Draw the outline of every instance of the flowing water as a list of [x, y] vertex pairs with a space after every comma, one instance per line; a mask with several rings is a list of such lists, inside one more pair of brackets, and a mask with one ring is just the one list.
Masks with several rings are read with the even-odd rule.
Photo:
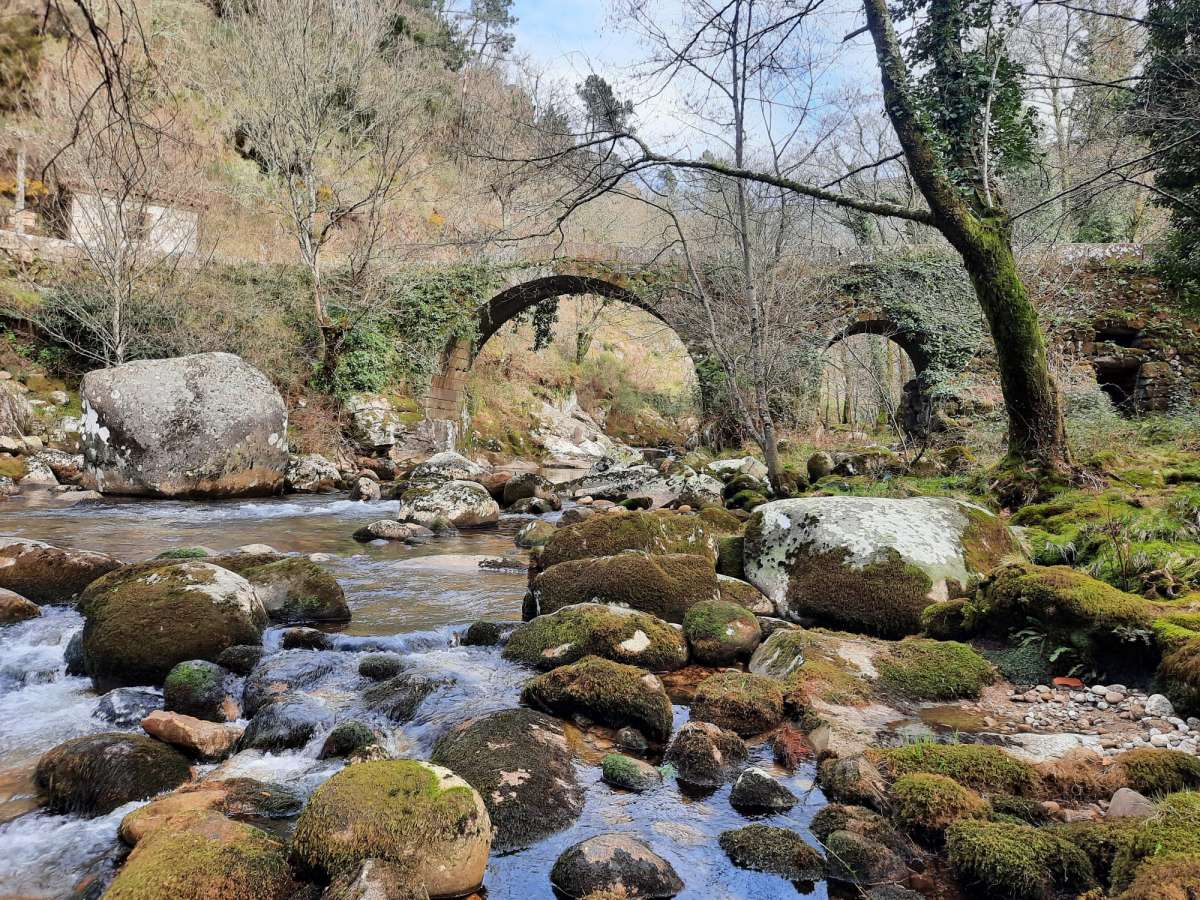
[[[385, 648], [403, 654], [411, 670], [438, 677], [445, 683], [422, 703], [414, 720], [394, 730], [392, 749], [402, 755], [427, 758], [437, 737], [453, 724], [485, 712], [518, 706], [520, 688], [531, 672], [503, 661], [495, 648], [460, 647], [457, 636], [474, 619], [519, 620], [525, 573], [479, 568], [480, 558], [518, 555], [511, 538], [528, 517], [504, 517], [498, 528], [439, 538], [417, 548], [396, 544], [361, 545], [349, 537], [356, 527], [394, 512], [394, 502], [367, 504], [329, 496], [210, 503], [150, 501], [106, 502], [67, 509], [0, 507], [0, 536], [19, 536], [109, 553], [131, 562], [174, 548], [201, 546], [220, 552], [253, 543], [267, 544], [282, 552], [314, 554], [344, 585], [354, 620], [336, 632], [332, 651], [281, 651], [322, 654], [330, 670], [308, 689], [343, 717], [356, 713], [361, 680], [356, 673], [360, 652]], [[114, 857], [118, 822], [136, 803], [94, 820], [39, 811], [31, 777], [39, 754], [68, 738], [115, 728], [92, 715], [99, 701], [86, 678], [67, 677], [62, 653], [83, 620], [73, 609], [46, 607], [41, 618], [0, 628], [0, 896], [67, 897], [76, 881]], [[525, 850], [491, 857], [485, 882], [488, 898], [552, 899], [548, 873], [560, 851], [579, 840], [610, 830], [636, 833], [672, 863], [686, 884], [685, 898], [825, 897], [824, 886], [794, 885], [778, 877], [735, 869], [716, 845], [719, 832], [750, 823], [728, 805], [729, 786], [705, 798], [688, 798], [671, 782], [642, 796], [617, 791], [601, 783], [595, 742], [576, 740], [578, 775], [588, 794], [583, 816], [571, 827]], [[316, 759], [324, 735], [318, 735], [306, 748], [276, 754], [242, 753], [224, 764], [224, 772], [286, 783], [308, 794], [341, 765]], [[803, 801], [790, 813], [754, 819], [802, 830], [824, 802], [808, 771], [777, 774]], [[752, 763], [771, 769], [769, 746], [751, 746]], [[279, 652], [280, 629], [269, 629], [263, 640], [270, 651]], [[687, 708], [676, 706], [676, 726], [687, 720]]]

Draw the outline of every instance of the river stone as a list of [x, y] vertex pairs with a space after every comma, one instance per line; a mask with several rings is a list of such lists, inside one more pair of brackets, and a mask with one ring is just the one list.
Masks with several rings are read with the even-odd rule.
[[463, 646], [478, 646], [493, 647], [505, 643], [515, 628], [516, 623], [480, 620], [471, 624], [463, 635], [461, 642]]
[[57, 547], [43, 542], [30, 540], [0, 540], [0, 587], [13, 592], [41, 605], [68, 604], [91, 582], [121, 566], [121, 561], [107, 555], [89, 551]]
[[413, 468], [409, 475], [410, 482], [417, 483], [426, 482], [473, 481], [485, 475], [489, 469], [450, 449], [434, 454]]
[[271, 752], [302, 747], [320, 731], [333, 725], [333, 715], [329, 708], [315, 698], [299, 693], [285, 693], [273, 696], [258, 708], [238, 743], [238, 750], [256, 749]]
[[806, 843], [798, 833], [785, 828], [756, 824], [723, 832], [719, 835], [719, 845], [734, 865], [740, 868], [778, 875], [794, 882], [812, 882], [824, 878], [824, 861], [818, 852]]
[[358, 673], [363, 677], [373, 681], [383, 681], [399, 675], [405, 667], [403, 659], [400, 655], [392, 652], [373, 652], [365, 655], [359, 660]]
[[748, 754], [747, 746], [738, 735], [707, 722], [691, 721], [682, 726], [665, 753], [663, 761], [675, 767], [677, 779], [685, 785], [704, 790], [713, 790], [725, 782], [738, 767], [746, 761]]
[[712, 675], [698, 685], [689, 708], [692, 719], [709, 722], [744, 736], [759, 735], [774, 728], [782, 722], [784, 715], [784, 692], [780, 683], [766, 676], [734, 671], [728, 671]]
[[148, 735], [173, 746], [190, 755], [205, 761], [215, 761], [223, 759], [230, 754], [245, 730], [240, 726], [216, 723], [177, 713], [158, 710], [151, 713], [141, 721], [142, 728]]
[[260, 645], [236, 645], [223, 650], [216, 659], [217, 664], [239, 676], [248, 676], [253, 669], [259, 664], [265, 654], [264, 648]]
[[391, 760], [362, 762], [343, 769], [318, 788], [299, 817], [292, 841], [292, 857], [304, 868], [329, 878], [356, 867], [366, 858], [403, 864], [412, 884], [421, 886], [433, 897], [457, 897], [471, 893], [481, 885], [491, 844], [492, 826], [482, 798], [466, 781], [444, 767], [413, 760]]
[[761, 642], [761, 630], [756, 616], [743, 606], [722, 600], [708, 600], [693, 605], [684, 617], [683, 631], [695, 661], [703, 665], [718, 666], [729, 665], [740, 659], [748, 659]]
[[159, 685], [177, 663], [192, 659], [212, 660], [230, 646], [260, 642], [267, 615], [252, 586], [242, 576], [206, 562], [188, 561], [179, 563], [134, 565], [117, 570], [92, 583], [79, 598], [79, 609], [84, 615], [83, 645], [85, 669], [98, 689], [129, 685]]
[[670, 898], [683, 890], [684, 884], [668, 861], [656, 854], [642, 841], [628, 834], [608, 833], [589, 838], [568, 848], [557, 859], [549, 876], [555, 889], [569, 898], [582, 898], [597, 895], [637, 898]]
[[440, 679], [417, 673], [404, 673], [375, 684], [362, 691], [363, 702], [367, 709], [385, 716], [394, 723], [402, 723], [410, 721], [425, 698], [439, 687], [447, 683], [445, 679]]
[[215, 812], [233, 819], [263, 820], [289, 818], [299, 813], [304, 803], [303, 799], [291, 789], [281, 784], [248, 778], [206, 778], [188, 783], [170, 793], [162, 795], [125, 816], [121, 821], [118, 832], [119, 838], [131, 847], [164, 827], [178, 827], [180, 816], [189, 816], [199, 812]]
[[502, 498], [505, 507], [509, 507], [521, 500], [528, 499], [536, 499], [547, 501], [555, 511], [561, 507], [561, 501], [553, 484], [547, 479], [535, 473], [526, 472], [515, 475], [504, 484]]
[[779, 615], [792, 620], [813, 619], [856, 631], [894, 638], [921, 631], [921, 611], [932, 602], [945, 600], [966, 585], [971, 577], [985, 573], [1007, 556], [1021, 553], [1015, 538], [1001, 521], [980, 507], [948, 498], [893, 499], [843, 496], [798, 498], [771, 502], [757, 508], [745, 528], [744, 561], [746, 577], [774, 602]]
[[429, 900], [429, 894], [424, 886], [410, 883], [407, 869], [400, 864], [373, 859], [367, 859], [339, 874], [320, 895], [320, 900]]
[[269, 495], [282, 486], [287, 462], [287, 413], [282, 397], [265, 375], [236, 356], [226, 353], [204, 353], [170, 359], [139, 361], [86, 373], [81, 385], [84, 418], [83, 433], [86, 485], [102, 493], [178, 497], [212, 497]]
[[743, 771], [735, 782], [730, 795], [730, 804], [739, 811], [745, 813], [768, 812], [785, 812], [796, 805], [798, 798], [763, 769], [754, 766]]
[[12, 591], [0, 587], [0, 625], [8, 625], [38, 617], [43, 613], [39, 605]]
[[662, 784], [663, 776], [660, 769], [646, 762], [618, 753], [608, 753], [601, 762], [603, 780], [612, 786], [639, 793], [650, 790]]
[[341, 485], [341, 476], [337, 467], [323, 456], [314, 453], [305, 455], [290, 455], [285, 470], [285, 482], [287, 490], [294, 493], [317, 493], [337, 491]]
[[191, 765], [184, 756], [166, 744], [143, 735], [122, 733], [92, 735], [68, 740], [45, 753], [37, 764], [34, 780], [48, 808], [53, 812], [77, 814], [92, 817], [106, 814], [128, 802], [144, 799], [177, 786], [189, 778]]
[[296, 650], [268, 655], [262, 658], [249, 674], [243, 689], [243, 706], [246, 717], [253, 716], [260, 706], [275, 695], [292, 692], [307, 692], [312, 690], [331, 674], [339, 664], [345, 665], [354, 662], [344, 655], [315, 651]]
[[272, 621], [281, 624], [309, 622], [349, 622], [352, 616], [343, 590], [335, 577], [312, 560], [302, 556], [288, 557], [277, 554], [236, 553], [210, 558], [206, 561], [239, 574], [250, 582]]
[[92, 717], [104, 721], [121, 728], [130, 728], [140, 723], [147, 715], [163, 707], [164, 701], [163, 695], [156, 691], [142, 688], [116, 688], [103, 695], [92, 713]]
[[354, 540], [364, 543], [376, 540], [397, 541], [408, 542], [432, 533], [422, 526], [385, 519], [372, 522], [356, 530], [352, 536]]
[[502, 852], [527, 847], [553, 833], [570, 826], [581, 815], [585, 794], [578, 782], [563, 729], [556, 720], [530, 709], [506, 710], [467, 721], [444, 735], [433, 748], [432, 761], [457, 773], [481, 794], [495, 830], [493, 848]]
[[49, 469], [58, 482], [64, 484], [77, 484], [81, 481], [85, 465], [84, 456], [80, 453], [71, 453], [57, 449], [44, 449], [35, 454], [30, 458], [42, 464]]
[[580, 713], [595, 721], [613, 728], [634, 726], [653, 742], [664, 742], [670, 737], [673, 717], [671, 702], [660, 680], [645, 670], [590, 655], [576, 663], [559, 667], [528, 682], [522, 692], [522, 702], [559, 716], [569, 716]]
[[216, 663], [198, 659], [180, 662], [168, 674], [163, 685], [164, 708], [169, 711], [176, 712], [213, 722], [228, 722], [237, 720], [241, 713], [239, 700], [240, 686], [230, 672]]
[[29, 403], [16, 387], [8, 382], [0, 382], [0, 436], [22, 437], [29, 432], [33, 421], [33, 414]]
[[328, 734], [318, 755], [318, 759], [347, 758], [358, 760], [386, 758], [385, 735], [366, 723], [358, 720], [348, 720], [338, 723]]
[[909, 877], [909, 869], [901, 857], [893, 850], [878, 841], [851, 831], [839, 830], [829, 834], [825, 840], [828, 879], [855, 885], [876, 885], [882, 883], [903, 881]]
[[593, 655], [655, 671], [670, 671], [686, 664], [688, 653], [683, 634], [679, 629], [653, 616], [616, 606], [601, 604], [582, 604], [565, 607], [518, 626], [510, 635], [502, 653], [505, 659], [547, 670]]
[[563, 562], [616, 555], [628, 550], [636, 550], [651, 554], [699, 554], [709, 559], [714, 566], [719, 554], [721, 533], [712, 524], [697, 516], [668, 511], [640, 511], [592, 516], [578, 523], [558, 529], [543, 550], [540, 564], [546, 569]]
[[459, 480], [449, 480], [432, 487], [423, 486], [408, 488], [401, 497], [397, 517], [400, 522], [411, 522], [437, 530], [434, 526], [439, 520], [446, 520], [456, 528], [478, 527], [493, 524], [498, 521], [500, 513], [499, 506], [483, 486], [473, 481]]
[[535, 520], [525, 524], [518, 532], [514, 540], [515, 545], [526, 549], [543, 546], [553, 537], [558, 529], [552, 524], [543, 520]]
[[774, 678], [782, 681], [787, 679], [801, 668], [805, 663], [804, 651], [806, 639], [802, 630], [793, 628], [780, 628], [770, 633], [754, 652], [748, 665], [749, 672]]
[[689, 609], [698, 602], [719, 599], [719, 590], [715, 571], [708, 557], [692, 554], [651, 554], [640, 551], [628, 551], [615, 555], [569, 561], [550, 566], [534, 579], [531, 590], [532, 607], [539, 614], [552, 613], [564, 607], [584, 603], [607, 603], [649, 613], [668, 622], [680, 624]]
[[754, 585], [740, 579], [722, 574], [718, 571], [718, 584], [721, 600], [728, 603], [733, 603], [743, 607], [756, 615], [774, 616], [776, 612], [773, 602], [759, 591]]

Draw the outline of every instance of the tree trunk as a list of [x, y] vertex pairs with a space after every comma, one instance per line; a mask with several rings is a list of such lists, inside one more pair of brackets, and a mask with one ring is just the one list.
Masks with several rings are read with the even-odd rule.
[[787, 496], [784, 492], [783, 471], [778, 449], [778, 436], [772, 419], [768, 418], [763, 422], [763, 439], [761, 444], [768, 473], [768, 480], [777, 497]]
[[593, 334], [585, 330], [580, 330], [576, 332], [575, 349], [575, 361], [576, 365], [581, 365], [584, 361], [590, 349], [593, 338]]

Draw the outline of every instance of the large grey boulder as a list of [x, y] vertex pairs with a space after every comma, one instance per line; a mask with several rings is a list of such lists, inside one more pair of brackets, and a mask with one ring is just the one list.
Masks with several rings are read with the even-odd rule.
[[747, 524], [744, 543], [745, 577], [775, 603], [780, 616], [796, 621], [815, 620], [851, 630], [895, 637], [920, 631], [920, 613], [929, 604], [949, 598], [970, 581], [1021, 549], [1005, 524], [981, 507], [948, 498], [811, 497], [776, 501], [759, 506]]
[[309, 454], [289, 456], [285, 472], [286, 486], [289, 491], [296, 493], [315, 493], [337, 491], [341, 484], [341, 476], [337, 467], [331, 462], [320, 454]]
[[485, 487], [476, 482], [461, 480], [450, 480], [432, 487], [426, 486], [410, 488], [401, 497], [397, 518], [401, 522], [409, 522], [429, 527], [440, 519], [445, 519], [458, 528], [475, 527], [493, 524], [499, 520], [500, 508]]
[[23, 436], [29, 431], [32, 421], [32, 410], [25, 397], [21, 395], [15, 387], [6, 382], [0, 382], [0, 435], [11, 436]]
[[171, 359], [134, 362], [86, 374], [81, 387], [84, 416], [85, 483], [102, 493], [179, 497], [214, 497], [270, 494], [282, 485], [287, 462], [287, 416], [283, 399], [265, 375], [236, 356], [225, 353], [205, 353]]
[[17, 593], [41, 605], [55, 604], [64, 605], [73, 602], [77, 595], [92, 582], [123, 565], [120, 560], [98, 552], [58, 547], [38, 540], [0, 540], [0, 587]]
[[488, 470], [483, 466], [452, 450], [437, 453], [415, 467], [410, 474], [410, 481], [414, 483], [440, 483], [456, 480], [471, 481], [483, 476]]

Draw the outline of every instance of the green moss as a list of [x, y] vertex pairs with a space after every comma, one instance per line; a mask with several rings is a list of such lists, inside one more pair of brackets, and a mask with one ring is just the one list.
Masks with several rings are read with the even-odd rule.
[[739, 535], [743, 526], [742, 520], [728, 511], [716, 506], [711, 506], [703, 509], [697, 514], [698, 518], [717, 533], [726, 537], [735, 537]]
[[954, 641], [935, 641], [924, 639], [907, 639], [890, 647], [887, 653], [878, 657], [875, 662], [881, 685], [890, 692], [911, 700], [946, 700], [978, 697], [982, 689], [996, 680], [993, 667], [971, 647]]
[[1200, 715], [1200, 638], [1191, 638], [1178, 645], [1164, 657], [1156, 675], [1156, 679], [1161, 688], [1176, 707], [1178, 712], [1184, 715]]
[[777, 629], [761, 644], [754, 657], [756, 670], [785, 682], [799, 684], [808, 695], [835, 704], [856, 704], [871, 697], [871, 687], [858, 668], [838, 652], [839, 640], [822, 629]]
[[162, 559], [166, 560], [179, 559], [192, 559], [209, 557], [209, 553], [206, 549], [199, 547], [184, 547], [171, 549], [158, 554], [154, 559]]
[[542, 560], [545, 569], [560, 563], [596, 557], [607, 557], [628, 550], [638, 550], [653, 554], [698, 554], [704, 556], [712, 566], [718, 558], [718, 541], [723, 530], [711, 524], [701, 517], [660, 510], [618, 515], [593, 516], [581, 522], [559, 529], [544, 548]]
[[1111, 875], [1111, 871], [1118, 854], [1128, 841], [1138, 826], [1138, 819], [1115, 819], [1102, 821], [1086, 821], [1053, 825], [1049, 827], [1053, 833], [1075, 845], [1087, 856], [1099, 883], [1108, 885]]
[[755, 490], [742, 490], [735, 494], [727, 501], [729, 508], [750, 511], [768, 502], [768, 498], [761, 493]]
[[834, 831], [849, 831], [877, 842], [907, 857], [910, 851], [905, 840], [885, 817], [864, 807], [847, 805], [839, 803], [830, 803], [817, 812], [810, 824], [810, 830], [820, 841], [825, 842]]
[[1162, 748], [1143, 748], [1128, 751], [1117, 756], [1113, 762], [1120, 767], [1127, 785], [1142, 794], [1151, 797], [1200, 788], [1200, 758], [1184, 752]]
[[[590, 655], [637, 665], [652, 671], [669, 671], [683, 666], [687, 660], [687, 647], [681, 631], [654, 616], [599, 604], [581, 604], [560, 609], [556, 612], [540, 616], [514, 629], [502, 652], [503, 658], [546, 670], [572, 663]], [[645, 647], [639, 634], [645, 637]]]
[[718, 574], [741, 579], [745, 578], [743, 553], [744, 549], [744, 538], [740, 535], [733, 535], [720, 538], [717, 565]]
[[18, 480], [26, 474], [26, 464], [23, 457], [0, 457], [0, 477], [7, 477], [16, 480]]
[[946, 640], [970, 637], [973, 633], [972, 621], [973, 607], [968, 599], [961, 598], [932, 603], [924, 609], [921, 615], [921, 627], [923, 632], [934, 638]]
[[1113, 890], [1121, 890], [1130, 885], [1141, 867], [1147, 864], [1186, 859], [1195, 860], [1200, 858], [1200, 794], [1188, 792], [1169, 795], [1160, 802], [1155, 815], [1140, 822], [1120, 847], [1113, 863], [1111, 881]]
[[1193, 900], [1200, 895], [1200, 858], [1184, 857], [1159, 861], [1150, 861], [1140, 867], [1129, 889], [1120, 895], [1121, 900]]
[[370, 726], [358, 720], [347, 720], [336, 725], [327, 737], [320, 753], [320, 758], [347, 757], [365, 752], [381, 743], [381, 736]]
[[942, 775], [926, 773], [915, 773], [899, 777], [890, 787], [891, 812], [894, 819], [901, 827], [912, 833], [929, 838], [937, 838], [950, 825], [962, 818], [982, 816], [988, 806], [977, 793]]
[[988, 800], [993, 816], [1004, 816], [1013, 821], [1038, 826], [1045, 824], [1050, 821], [1050, 815], [1044, 806], [1037, 800], [1030, 798], [1001, 793], [989, 795]]
[[785, 696], [782, 683], [763, 675], [729, 671], [708, 677], [697, 686], [691, 705], [691, 715], [694, 719], [713, 723], [743, 736], [760, 734], [778, 725], [783, 720]]
[[1022, 556], [1019, 546], [1006, 522], [998, 517], [984, 510], [965, 505], [960, 507], [968, 519], [968, 523], [962, 534], [961, 542], [964, 549], [964, 556], [968, 571], [976, 573], [987, 573], [1005, 560]]
[[1094, 875], [1087, 857], [1076, 846], [1046, 830], [1017, 824], [966, 819], [953, 824], [946, 832], [947, 857], [957, 877], [963, 882], [985, 892], [983, 896], [1021, 900], [1042, 900], [1056, 890], [1080, 892], [1094, 885]]
[[351, 614], [344, 592], [334, 576], [307, 557], [280, 557], [267, 554], [234, 554], [209, 558], [209, 562], [243, 576], [255, 587], [269, 610], [272, 621], [286, 624], [304, 622], [349, 622]]
[[768, 825], [755, 824], [738, 829], [722, 832], [718, 840], [719, 845], [733, 863], [740, 868], [775, 874], [799, 883], [818, 881], [824, 877], [825, 867], [820, 854], [806, 843], [800, 835], [787, 829]]
[[743, 606], [722, 600], [710, 600], [697, 603], [688, 610], [683, 622], [683, 633], [697, 660], [707, 665], [719, 665], [732, 663], [739, 657], [748, 657], [758, 645], [760, 637], [760, 628], [757, 617]]
[[974, 744], [940, 744], [921, 742], [877, 752], [888, 772], [897, 777], [913, 773], [929, 773], [945, 775], [962, 785], [981, 792], [998, 792], [1023, 796], [1032, 794], [1038, 785], [1037, 774], [1033, 767], [993, 746]]
[[168, 745], [144, 735], [116, 733], [90, 735], [66, 741], [43, 754], [35, 768], [34, 781], [47, 807], [54, 812], [93, 816], [106, 814], [128, 802], [145, 799], [178, 786], [190, 776], [190, 763], [183, 755]]

